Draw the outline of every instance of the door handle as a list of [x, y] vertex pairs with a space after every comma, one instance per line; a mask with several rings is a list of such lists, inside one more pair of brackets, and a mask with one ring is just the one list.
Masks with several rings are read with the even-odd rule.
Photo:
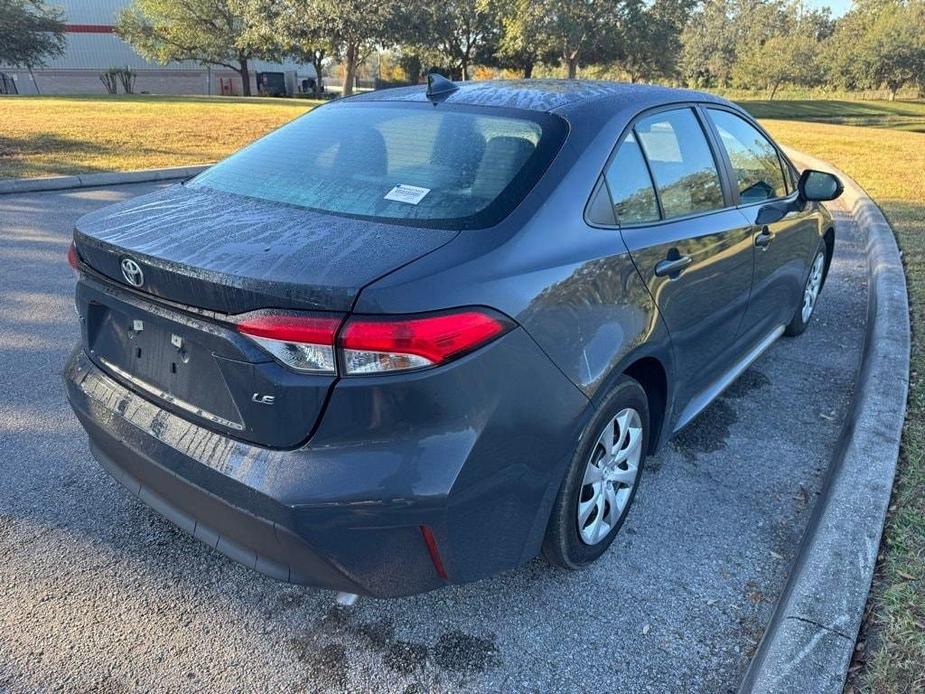
[[774, 234], [770, 230], [768, 226], [763, 226], [761, 229], [759, 234], [755, 236], [754, 242], [755, 246], [765, 251], [774, 238]]
[[691, 264], [692, 260], [691, 256], [684, 256], [677, 258], [671, 258], [660, 261], [655, 267], [655, 276], [662, 277], [668, 276], [674, 278], [684, 270], [687, 266]]

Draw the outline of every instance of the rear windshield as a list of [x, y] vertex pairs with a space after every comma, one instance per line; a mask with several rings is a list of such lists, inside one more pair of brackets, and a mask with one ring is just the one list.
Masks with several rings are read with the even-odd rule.
[[427, 103], [343, 103], [323, 106], [273, 132], [194, 178], [188, 185], [248, 196], [330, 213], [419, 226], [469, 228], [490, 226], [502, 220], [533, 187], [559, 149], [567, 130], [564, 121], [550, 114]]

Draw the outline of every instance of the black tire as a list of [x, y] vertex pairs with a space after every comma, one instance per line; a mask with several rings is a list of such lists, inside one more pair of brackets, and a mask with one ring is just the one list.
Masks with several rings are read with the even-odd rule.
[[[813, 257], [811, 267], [804, 285], [804, 293], [801, 294], [800, 299], [790, 323], [785, 329], [784, 334], [791, 337], [800, 335], [805, 331], [811, 322], [814, 314], [819, 292], [821, 292], [829, 262], [828, 255], [828, 249], [824, 241], [821, 241], [816, 253]], [[804, 320], [803, 313], [805, 295], [810, 283], [813, 279], [815, 266], [821, 255], [821, 274], [819, 280], [819, 287], [808, 316]]]
[[[596, 560], [606, 551], [621, 528], [638, 489], [642, 466], [648, 450], [650, 431], [650, 419], [646, 394], [640, 383], [629, 377], [623, 375], [584, 430], [552, 510], [542, 549], [544, 555], [550, 563], [567, 569], [578, 569]], [[583, 487], [586, 468], [606, 425], [625, 408], [634, 408], [638, 413], [642, 428], [641, 444], [642, 448], [636, 476], [625, 505], [618, 519], [606, 536], [595, 544], [586, 544], [582, 539], [579, 528], [578, 506]]]

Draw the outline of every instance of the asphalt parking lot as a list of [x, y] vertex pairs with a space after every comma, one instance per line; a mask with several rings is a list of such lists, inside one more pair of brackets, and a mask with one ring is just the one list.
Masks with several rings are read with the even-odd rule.
[[278, 583], [236, 565], [168, 524], [121, 488], [91, 458], [83, 432], [65, 402], [60, 373], [78, 334], [71, 296], [73, 279], [65, 258], [72, 222], [95, 207], [156, 188], [152, 184], [0, 196], [0, 586], [0, 690], [134, 691], [455, 691], [734, 691], [773, 608], [817, 494], [848, 403], [860, 350], [866, 301], [863, 244], [849, 218], [840, 213], [835, 260], [812, 326], [801, 338], [780, 340], [659, 456], [648, 461], [637, 500], [617, 541], [603, 560], [579, 573], [554, 569], [538, 559], [519, 570], [482, 582], [395, 601], [362, 600], [348, 612], [334, 607], [332, 593]]

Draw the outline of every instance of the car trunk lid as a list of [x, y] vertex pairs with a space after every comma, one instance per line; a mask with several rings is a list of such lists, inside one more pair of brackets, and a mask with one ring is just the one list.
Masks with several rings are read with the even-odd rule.
[[450, 241], [458, 232], [357, 220], [203, 188], [193, 189], [178, 184], [86, 215], [77, 222], [75, 240], [80, 257], [95, 270], [119, 283], [128, 284], [119, 265], [127, 257], [139, 264], [145, 278], [139, 289], [156, 297], [191, 306], [231, 314], [269, 307], [314, 310], [349, 311], [361, 287]]

